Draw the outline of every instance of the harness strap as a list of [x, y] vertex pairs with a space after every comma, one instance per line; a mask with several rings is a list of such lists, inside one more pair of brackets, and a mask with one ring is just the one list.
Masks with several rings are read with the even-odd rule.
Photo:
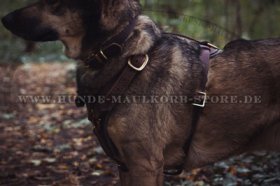
[[128, 171], [126, 166], [119, 158], [119, 153], [116, 147], [112, 141], [108, 133], [107, 129], [108, 121], [110, 117], [111, 112], [117, 103], [113, 103], [111, 99], [113, 95], [121, 95], [125, 93], [130, 85], [137, 75], [139, 75], [144, 68], [145, 68], [149, 61], [148, 55], [136, 55], [129, 58], [128, 63], [123, 69], [117, 79], [113, 84], [114, 85], [109, 86], [109, 89], [105, 88], [102, 92], [105, 92], [105, 99], [107, 102], [100, 104], [94, 104], [94, 112], [89, 114], [89, 119], [95, 125], [94, 132], [98, 139], [103, 149], [107, 155], [117, 163], [122, 171]]
[[111, 97], [117, 95], [123, 95], [137, 75], [145, 68], [149, 61], [149, 59], [148, 55], [141, 55], [143, 54], [139, 55], [132, 56], [128, 59], [128, 63], [127, 64], [123, 69], [113, 84], [108, 86], [108, 87], [101, 91], [101, 95], [105, 95], [105, 99], [107, 102], [103, 104], [96, 105], [97, 110], [101, 112], [112, 110], [113, 108], [116, 104], [112, 102]]
[[119, 158], [120, 157], [118, 149], [116, 147], [110, 137], [107, 129], [110, 116], [111, 111], [110, 113], [109, 111], [107, 112], [103, 112], [102, 115], [100, 115], [98, 120], [96, 119], [92, 121], [94, 125], [94, 133], [96, 136], [102, 148], [107, 156], [109, 156], [112, 160], [116, 162], [116, 163], [122, 171], [127, 172], [128, 170], [126, 166]]
[[[199, 90], [194, 97], [194, 101], [193, 105], [192, 114], [191, 126], [189, 136], [183, 148], [186, 155], [186, 158], [190, 150], [192, 141], [202, 112], [205, 105], [206, 99], [206, 84], [208, 80], [208, 75], [210, 59], [215, 57], [217, 55], [223, 51], [219, 49], [215, 46], [206, 42], [200, 42], [193, 39], [190, 39], [199, 43], [201, 48], [200, 55], [199, 57], [203, 67], [202, 72], [202, 80], [200, 85]], [[178, 175], [182, 173], [184, 169], [184, 164], [183, 164], [176, 167], [174, 168], [176, 169], [167, 170], [166, 169], [164, 173], [167, 175]], [[176, 36], [183, 37], [185, 36], [178, 35]], [[189, 39], [188, 36], [187, 39]], [[202, 95], [202, 100], [201, 98]]]
[[[205, 94], [206, 88], [206, 84], [208, 80], [208, 74], [209, 66], [211, 55], [211, 48], [206, 45], [201, 45], [201, 53], [200, 57], [201, 61], [202, 62], [204, 67], [202, 73], [202, 82], [199, 88], [201, 89], [197, 92], [198, 100], [196, 96], [196, 100], [200, 101], [200, 103], [194, 103], [193, 105], [192, 118], [191, 125], [191, 129], [190, 133], [189, 140], [187, 140], [184, 146], [185, 153], [188, 153], [190, 149], [193, 137], [199, 121], [200, 115], [202, 112], [205, 105], [206, 97], [206, 92]], [[201, 100], [201, 95], [203, 96]], [[205, 93], [204, 95], [202, 94]]]

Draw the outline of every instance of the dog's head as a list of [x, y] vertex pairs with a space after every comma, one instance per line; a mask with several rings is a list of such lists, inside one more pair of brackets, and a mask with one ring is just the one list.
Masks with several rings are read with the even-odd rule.
[[29, 6], [15, 11], [9, 14], [2, 19], [4, 26], [14, 34], [27, 40], [44, 42], [42, 41], [52, 41], [59, 40], [63, 42], [66, 47], [66, 54], [70, 57], [77, 58], [81, 55], [81, 51], [92, 45], [97, 45], [105, 40], [110, 35], [133, 19], [138, 16], [140, 12], [140, 8], [138, 0], [40, 0], [40, 1]]

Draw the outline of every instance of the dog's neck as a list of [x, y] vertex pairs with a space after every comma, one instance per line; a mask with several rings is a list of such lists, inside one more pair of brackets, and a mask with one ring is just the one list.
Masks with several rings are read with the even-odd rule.
[[135, 27], [136, 21], [136, 19], [132, 19], [132, 20], [128, 22], [125, 26], [121, 27], [120, 31], [115, 31], [116, 34], [112, 34], [107, 37], [101, 44], [97, 44], [96, 46], [93, 46], [93, 49], [89, 49], [86, 55], [82, 59], [83, 62], [94, 69], [99, 69], [103, 67], [108, 62], [113, 58], [119, 57], [122, 54], [123, 50], [123, 45], [127, 40], [133, 33]]
[[[87, 49], [81, 57], [81, 60], [85, 63], [90, 66], [97, 67], [102, 66], [109, 61], [111, 57], [128, 57], [134, 55], [141, 54], [145, 54], [153, 46], [155, 38], [159, 37], [161, 32], [149, 18], [145, 16], [139, 16], [138, 18], [129, 22], [129, 24], [121, 27], [114, 33], [116, 34], [109, 35], [105, 41], [101, 42], [101, 44], [92, 44], [92, 47]], [[97, 65], [96, 63], [102, 63]]]

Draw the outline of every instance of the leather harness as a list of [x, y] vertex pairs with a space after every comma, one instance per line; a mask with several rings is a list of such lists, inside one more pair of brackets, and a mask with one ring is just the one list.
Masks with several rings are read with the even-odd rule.
[[[107, 126], [110, 115], [116, 104], [111, 101], [109, 101], [103, 104], [97, 104], [93, 105], [93, 109], [90, 108], [89, 120], [94, 124], [94, 132], [106, 154], [117, 163], [122, 171], [128, 171], [126, 166], [119, 158], [119, 153], [116, 147], [110, 137], [107, 130]], [[203, 99], [195, 99], [196, 101], [193, 105], [193, 112], [190, 135], [184, 146], [184, 150], [187, 156], [200, 115], [201, 112], [205, 106], [207, 96], [205, 92], [209, 66], [209, 59], [215, 56], [221, 52], [221, 50], [207, 42], [200, 42], [190, 38], [181, 35], [173, 34], [174, 35], [188, 39], [199, 43], [201, 50], [200, 55], [200, 59], [202, 63], [203, 69], [202, 75], [203, 77], [198, 94]], [[117, 76], [112, 84], [101, 91], [104, 96], [105, 94], [105, 100], [110, 100], [111, 97], [115, 95], [123, 95], [136, 77], [138, 75], [145, 69], [149, 62], [149, 54], [139, 54], [141, 55], [130, 56], [127, 60], [128, 62]], [[110, 62], [110, 59], [121, 56], [122, 52], [122, 44], [132, 32], [135, 25], [135, 21], [132, 21], [128, 26], [124, 28], [122, 32], [103, 44], [100, 50], [92, 52], [87, 58], [83, 60], [87, 65], [94, 69], [100, 69]], [[167, 170], [163, 173], [170, 175], [176, 175], [182, 173], [184, 165], [180, 165], [173, 170]], [[75, 103], [79, 107], [83, 107], [86, 103], [78, 98]]]

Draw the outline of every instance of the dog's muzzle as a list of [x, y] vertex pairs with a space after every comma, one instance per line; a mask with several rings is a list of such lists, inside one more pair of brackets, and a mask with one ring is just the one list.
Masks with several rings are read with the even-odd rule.
[[47, 41], [53, 41], [58, 40], [58, 33], [54, 30], [51, 28], [46, 26], [42, 26], [41, 22], [35, 15], [34, 17], [24, 16], [24, 15], [20, 9], [9, 14], [3, 18], [2, 19], [2, 24], [10, 31], [14, 34], [26, 40], [42, 42]]

